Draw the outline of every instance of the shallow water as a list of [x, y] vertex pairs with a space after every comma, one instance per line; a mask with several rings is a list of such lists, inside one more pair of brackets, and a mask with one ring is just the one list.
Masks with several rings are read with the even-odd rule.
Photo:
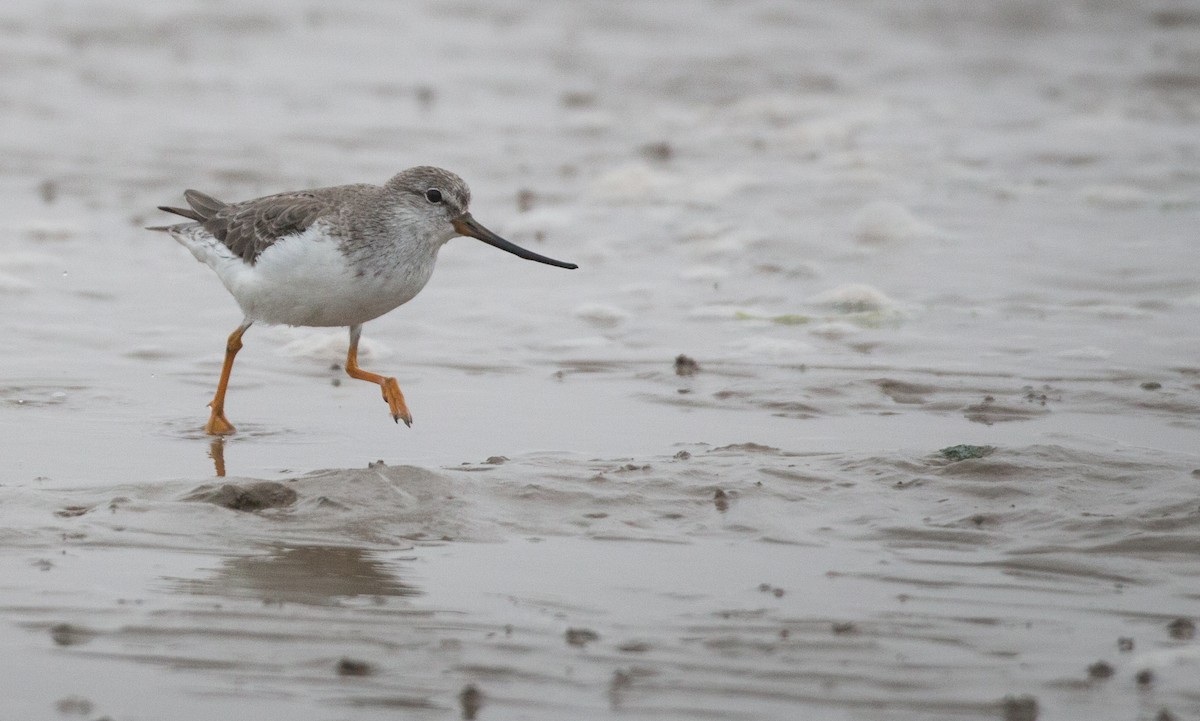
[[[1186, 5], [1141, 6], [1096, 0], [1042, 3], [506, 3], [157, 5], [9, 2], [1, 11], [0, 300], [6, 349], [0, 357], [0, 634], [2, 718], [346, 718], [1143, 719], [1200, 717], [1200, 647], [1189, 624], [1200, 620], [1200, 365], [1198, 272], [1200, 17]], [[230, 200], [315, 185], [373, 181], [420, 162], [449, 166], [473, 184], [475, 217], [514, 241], [582, 266], [573, 273], [525, 262], [462, 238], [444, 248], [434, 280], [416, 300], [365, 328], [362, 366], [398, 376], [416, 423], [393, 425], [375, 389], [341, 375], [346, 331], [252, 327], [234, 373], [227, 408], [240, 433], [216, 444], [200, 432], [236, 307], [210, 272], [162, 235], [140, 230], [191, 186]], [[938, 451], [962, 443], [983, 455], [954, 462]], [[675, 372], [680, 353], [699, 364], [691, 376]]]

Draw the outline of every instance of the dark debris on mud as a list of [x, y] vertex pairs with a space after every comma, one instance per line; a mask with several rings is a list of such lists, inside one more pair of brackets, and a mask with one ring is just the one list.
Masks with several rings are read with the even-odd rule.
[[701, 370], [699, 363], [694, 359], [684, 354], [679, 354], [674, 361], [674, 370], [677, 376], [692, 376]]
[[368, 662], [346, 657], [342, 657], [337, 663], [335, 667], [336, 673], [340, 676], [368, 676], [374, 673], [374, 667]]
[[298, 495], [295, 490], [281, 483], [269, 481], [260, 481], [241, 485], [226, 483], [218, 486], [210, 485], [201, 486], [184, 497], [184, 501], [197, 501], [210, 503], [233, 510], [251, 512], [275, 508], [289, 507], [296, 502]]
[[939, 449], [938, 453], [941, 457], [953, 462], [957, 462], [965, 460], [982, 458], [990, 454], [996, 450], [994, 446], [982, 446], [966, 444], [960, 444]]

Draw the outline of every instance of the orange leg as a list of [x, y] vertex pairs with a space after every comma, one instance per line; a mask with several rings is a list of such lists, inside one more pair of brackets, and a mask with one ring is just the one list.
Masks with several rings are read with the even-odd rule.
[[234, 433], [236, 429], [224, 416], [224, 400], [235, 356], [242, 347], [241, 337], [251, 325], [251, 321], [246, 321], [228, 337], [225, 357], [216, 394], [209, 405], [211, 409], [210, 417], [205, 427], [206, 433], [210, 435], [224, 435]]
[[350, 327], [350, 343], [345, 367], [347, 374], [353, 378], [368, 381], [377, 384], [381, 387], [383, 398], [389, 405], [393, 418], [397, 423], [402, 420], [411, 428], [412, 418], [406, 406], [405, 401], [395, 378], [391, 377], [386, 377], [360, 369], [357, 362], [357, 352], [361, 329], [361, 324]]

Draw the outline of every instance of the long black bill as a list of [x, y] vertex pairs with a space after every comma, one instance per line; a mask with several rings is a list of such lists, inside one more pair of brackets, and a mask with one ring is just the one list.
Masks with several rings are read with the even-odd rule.
[[568, 269], [578, 269], [576, 264], [557, 260], [532, 252], [506, 240], [479, 224], [468, 212], [451, 222], [460, 235], [472, 237], [525, 259]]

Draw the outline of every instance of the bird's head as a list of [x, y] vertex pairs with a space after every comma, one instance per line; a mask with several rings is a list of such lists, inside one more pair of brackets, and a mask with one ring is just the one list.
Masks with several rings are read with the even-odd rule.
[[440, 245], [451, 238], [460, 235], [474, 238], [526, 259], [574, 270], [578, 265], [549, 258], [520, 247], [502, 238], [477, 222], [469, 212], [470, 189], [458, 175], [440, 168], [429, 166], [418, 166], [402, 171], [389, 180], [384, 187], [386, 194], [401, 206], [397, 209], [411, 222], [421, 226], [421, 234], [431, 238]]

